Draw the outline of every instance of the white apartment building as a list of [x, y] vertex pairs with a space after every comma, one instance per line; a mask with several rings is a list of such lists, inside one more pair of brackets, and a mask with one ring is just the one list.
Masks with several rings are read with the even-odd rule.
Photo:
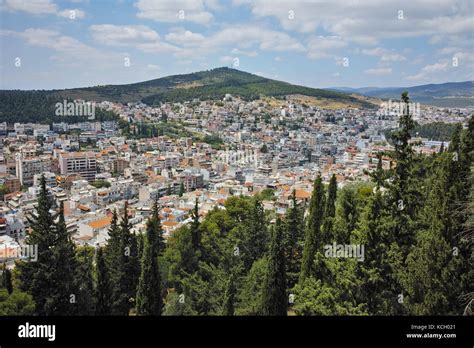
[[49, 156], [44, 156], [33, 158], [29, 158], [27, 159], [22, 156], [19, 153], [16, 158], [16, 176], [20, 181], [21, 185], [29, 186], [33, 185], [34, 181], [34, 174], [40, 174], [44, 172], [49, 172], [51, 169], [51, 160]]
[[94, 152], [70, 152], [66, 153], [61, 153], [59, 156], [59, 167], [61, 175], [78, 174], [88, 181], [91, 182], [95, 180], [95, 175], [97, 172], [97, 164], [96, 157]]

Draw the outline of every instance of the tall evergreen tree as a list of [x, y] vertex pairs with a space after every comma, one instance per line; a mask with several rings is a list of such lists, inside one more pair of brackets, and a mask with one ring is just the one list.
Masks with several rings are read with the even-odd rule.
[[57, 285], [52, 289], [50, 299], [46, 303], [45, 307], [47, 311], [56, 315], [69, 315], [78, 313], [80, 296], [81, 296], [78, 282], [76, 278], [78, 271], [78, 263], [76, 257], [76, 247], [72, 239], [71, 234], [67, 229], [64, 214], [64, 206], [61, 201], [59, 213], [57, 217], [57, 222], [54, 227], [54, 231], [56, 235], [56, 241], [53, 249], [53, 282]]
[[319, 174], [314, 183], [312, 195], [309, 210], [308, 221], [305, 234], [305, 241], [300, 277], [300, 282], [303, 282], [305, 278], [313, 274], [314, 268], [313, 266], [316, 253], [319, 249], [320, 245], [318, 238], [320, 238], [320, 230], [324, 215], [325, 197], [324, 189], [321, 176]]
[[95, 293], [96, 303], [95, 310], [97, 315], [108, 315], [112, 314], [111, 308], [112, 306], [112, 290], [108, 272], [106, 264], [104, 255], [103, 248], [98, 248], [97, 252], [96, 261], [96, 284]]
[[198, 199], [196, 198], [195, 202], [195, 206], [193, 210], [192, 217], [192, 222], [190, 228], [191, 228], [192, 240], [192, 244], [197, 253], [199, 253], [200, 249], [201, 239], [200, 233], [199, 212]]
[[414, 154], [412, 146], [410, 142], [411, 138], [411, 133], [415, 125], [410, 110], [410, 106], [409, 97], [407, 92], [402, 92], [401, 99], [403, 113], [399, 117], [399, 128], [392, 135], [395, 150], [391, 153], [392, 158], [395, 162], [395, 167], [392, 171], [392, 182], [390, 186], [393, 227], [393, 234], [399, 244], [403, 255], [406, 255], [410, 246], [413, 245], [414, 233], [413, 218], [416, 214], [416, 209], [421, 203], [418, 191], [419, 184], [413, 170], [414, 162]]
[[336, 207], [335, 207], [337, 195], [337, 182], [335, 174], [333, 174], [329, 182], [327, 198], [326, 202], [324, 224], [323, 224], [321, 240], [323, 244], [327, 244], [333, 241], [333, 233], [334, 219], [336, 211]]
[[111, 286], [111, 315], [128, 315], [128, 298], [124, 288], [125, 268], [126, 259], [124, 245], [120, 226], [118, 220], [118, 213], [114, 210], [108, 233], [109, 237], [107, 245], [104, 253], [106, 264], [106, 268], [109, 273]]
[[222, 314], [226, 316], [233, 316], [235, 311], [236, 292], [237, 292], [236, 282], [236, 278], [237, 276], [235, 271], [231, 270], [226, 286], [224, 296], [224, 301], [223, 312]]
[[78, 315], [91, 315], [95, 312], [94, 289], [93, 264], [94, 252], [94, 248], [89, 246], [85, 246], [77, 249], [76, 261], [78, 265], [77, 270], [76, 282], [79, 289], [78, 301]]
[[276, 226], [271, 228], [271, 237], [268, 260], [263, 297], [263, 304], [262, 306], [264, 315], [278, 315], [282, 316], [287, 315], [287, 311], [288, 299], [286, 291], [286, 287], [287, 283], [286, 278], [286, 270], [284, 252], [284, 248], [283, 233], [284, 235], [283, 225], [279, 217], [276, 222]]
[[41, 178], [36, 208], [36, 212], [27, 218], [30, 225], [31, 230], [26, 239], [26, 245], [37, 246], [38, 250], [38, 256], [36, 262], [21, 261], [17, 263], [20, 274], [21, 286], [22, 290], [31, 294], [36, 305], [36, 310], [38, 315], [49, 315], [54, 314], [46, 305], [55, 286], [53, 282], [54, 264], [53, 251], [56, 241], [56, 235], [54, 231], [54, 221], [51, 213], [52, 203], [46, 187], [46, 181], [43, 174]]
[[161, 315], [162, 307], [161, 280], [158, 262], [158, 254], [160, 250], [158, 244], [158, 240], [162, 234], [161, 224], [158, 216], [153, 214], [147, 222], [143, 253], [141, 261], [141, 271], [138, 285], [137, 296], [137, 313], [140, 315]]
[[246, 219], [246, 223], [244, 227], [243, 245], [243, 253], [244, 267], [249, 270], [253, 263], [265, 253], [266, 249], [268, 236], [267, 235], [267, 230], [265, 222], [265, 215], [262, 203], [258, 197], [252, 200], [249, 213]]
[[122, 248], [125, 258], [124, 258], [122, 278], [120, 283], [120, 287], [123, 291], [124, 298], [123, 305], [127, 315], [131, 308], [135, 306], [134, 303], [138, 284], [138, 280], [140, 272], [140, 261], [138, 258], [138, 248], [137, 237], [131, 230], [131, 225], [129, 221], [128, 210], [128, 202], [125, 202], [124, 209], [124, 214], [120, 223], [120, 229]]
[[304, 223], [303, 210], [299, 205], [296, 198], [296, 191], [293, 189], [292, 200], [292, 206], [288, 211], [288, 215], [286, 220], [285, 227], [286, 232], [284, 238], [287, 272], [288, 288], [292, 288], [297, 282], [299, 272], [301, 267], [302, 247], [304, 240]]

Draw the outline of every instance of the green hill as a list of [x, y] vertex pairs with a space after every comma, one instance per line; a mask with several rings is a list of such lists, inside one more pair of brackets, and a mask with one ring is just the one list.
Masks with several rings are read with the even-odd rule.
[[90, 101], [101, 101], [105, 100], [124, 103], [141, 101], [149, 105], [158, 105], [163, 102], [178, 102], [191, 101], [196, 98], [201, 100], [216, 99], [221, 99], [227, 94], [240, 97], [246, 100], [253, 100], [262, 97], [281, 97], [289, 95], [302, 95], [316, 98], [319, 100], [332, 101], [345, 107], [372, 108], [373, 104], [341, 92], [318, 89], [295, 85], [262, 77], [238, 70], [223, 67], [210, 70], [181, 75], [170, 76], [138, 83], [122, 85], [108, 85], [73, 89], [42, 91], [0, 91], [0, 121], [14, 122], [40, 122], [49, 121], [54, 118], [54, 104], [65, 99], [82, 99]]
[[202, 100], [209, 99], [222, 99], [226, 93], [248, 100], [253, 100], [263, 96], [272, 96], [276, 97], [295, 94], [299, 94], [344, 102], [355, 107], [371, 107], [371, 104], [363, 102], [344, 93], [324, 90], [295, 85], [262, 77], [234, 69], [223, 67], [211, 70], [181, 75], [176, 75], [128, 85], [110, 85], [70, 90], [64, 90], [61, 94], [70, 97], [80, 96], [84, 98], [96, 100], [106, 100], [122, 102], [136, 101], [140, 100], [149, 105], [156, 105], [162, 102], [180, 102], [189, 101], [197, 98]]

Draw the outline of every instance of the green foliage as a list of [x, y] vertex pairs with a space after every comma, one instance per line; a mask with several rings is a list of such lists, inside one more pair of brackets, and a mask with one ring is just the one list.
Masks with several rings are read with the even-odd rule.
[[110, 182], [103, 180], [97, 180], [93, 182], [92, 181], [91, 185], [97, 188], [104, 188], [102, 187], [109, 188], [111, 186]]
[[206, 135], [203, 139], [202, 141], [206, 143], [211, 145], [213, 149], [219, 149], [222, 144], [224, 143], [223, 139], [216, 135]]
[[21, 289], [31, 294], [36, 304], [37, 313], [41, 315], [58, 315], [75, 314], [78, 309], [77, 302], [79, 294], [79, 288], [75, 276], [77, 272], [77, 262], [75, 256], [75, 245], [72, 241], [64, 220], [63, 204], [61, 204], [59, 213], [56, 219], [49, 213], [52, 206], [46, 187], [46, 181], [42, 175], [36, 211], [29, 220], [32, 230], [27, 239], [27, 245], [38, 245], [38, 260], [34, 262], [28, 260], [20, 261], [17, 264], [20, 273]]
[[137, 313], [140, 315], [161, 315], [162, 307], [161, 279], [158, 261], [158, 256], [163, 246], [162, 236], [163, 232], [161, 227], [161, 223], [159, 218], [157, 204], [155, 203], [152, 216], [147, 222], [146, 230], [146, 234], [144, 242], [144, 248], [141, 259], [141, 271], [138, 284], [137, 297]]
[[277, 219], [275, 228], [271, 228], [271, 237], [266, 275], [264, 280], [263, 303], [263, 315], [287, 315], [287, 306], [288, 300], [286, 292], [287, 281], [286, 280], [286, 275], [285, 254], [283, 236], [285, 227], [283, 225], [280, 219]]
[[319, 240], [320, 234], [320, 229], [323, 221], [325, 201], [325, 194], [321, 176], [319, 174], [314, 183], [312, 195], [309, 210], [308, 222], [305, 233], [305, 240], [300, 277], [300, 282], [304, 281], [305, 278], [313, 274], [314, 268], [314, 258], [321, 245]]
[[[451, 123], [437, 122], [434, 122], [421, 125], [416, 122], [414, 128], [410, 132], [410, 136], [418, 136], [420, 137], [438, 141], [449, 141], [452, 137], [455, 131], [456, 125]], [[384, 133], [387, 139], [391, 138], [393, 131], [392, 129], [384, 131]]]
[[103, 248], [98, 248], [97, 252], [96, 263], [96, 280], [95, 295], [96, 305], [95, 307], [97, 315], [111, 315], [112, 299], [112, 289], [110, 280], [104, 256]]
[[10, 295], [6, 289], [0, 289], [0, 316], [20, 316], [35, 315], [35, 304], [31, 295], [27, 294], [29, 293], [14, 290]]
[[[30, 122], [37, 123], [50, 124], [54, 122], [59, 122], [74, 123], [88, 121], [87, 116], [55, 116], [56, 109], [55, 104], [59, 102], [63, 103], [65, 99], [69, 102], [73, 102], [73, 99], [61, 96], [60, 91], [42, 91], [38, 90], [32, 91], [8, 90], [0, 90], [0, 122], [10, 122], [12, 121], [26, 123]], [[95, 107], [95, 121], [117, 120], [119, 116], [111, 112]], [[97, 100], [92, 98], [87, 100]]]
[[78, 247], [76, 251], [76, 257], [78, 265], [76, 279], [79, 289], [77, 303], [78, 301], [78, 315], [91, 315], [95, 313], [95, 300], [94, 285], [93, 264], [95, 249], [89, 246], [85, 246], [83, 247]]

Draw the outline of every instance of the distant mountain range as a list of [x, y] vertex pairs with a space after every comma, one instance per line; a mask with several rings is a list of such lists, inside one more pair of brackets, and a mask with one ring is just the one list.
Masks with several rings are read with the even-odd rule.
[[474, 81], [467, 81], [463, 82], [451, 82], [439, 84], [432, 84], [407, 87], [388, 87], [384, 88], [374, 87], [352, 88], [348, 87], [337, 87], [327, 88], [326, 90], [338, 91], [346, 93], [351, 93], [363, 95], [369, 97], [375, 97], [383, 99], [400, 99], [400, 94], [404, 91], [408, 91], [410, 98], [414, 101], [423, 104], [434, 105], [442, 107], [456, 106], [460, 107], [467, 106], [474, 106]]

